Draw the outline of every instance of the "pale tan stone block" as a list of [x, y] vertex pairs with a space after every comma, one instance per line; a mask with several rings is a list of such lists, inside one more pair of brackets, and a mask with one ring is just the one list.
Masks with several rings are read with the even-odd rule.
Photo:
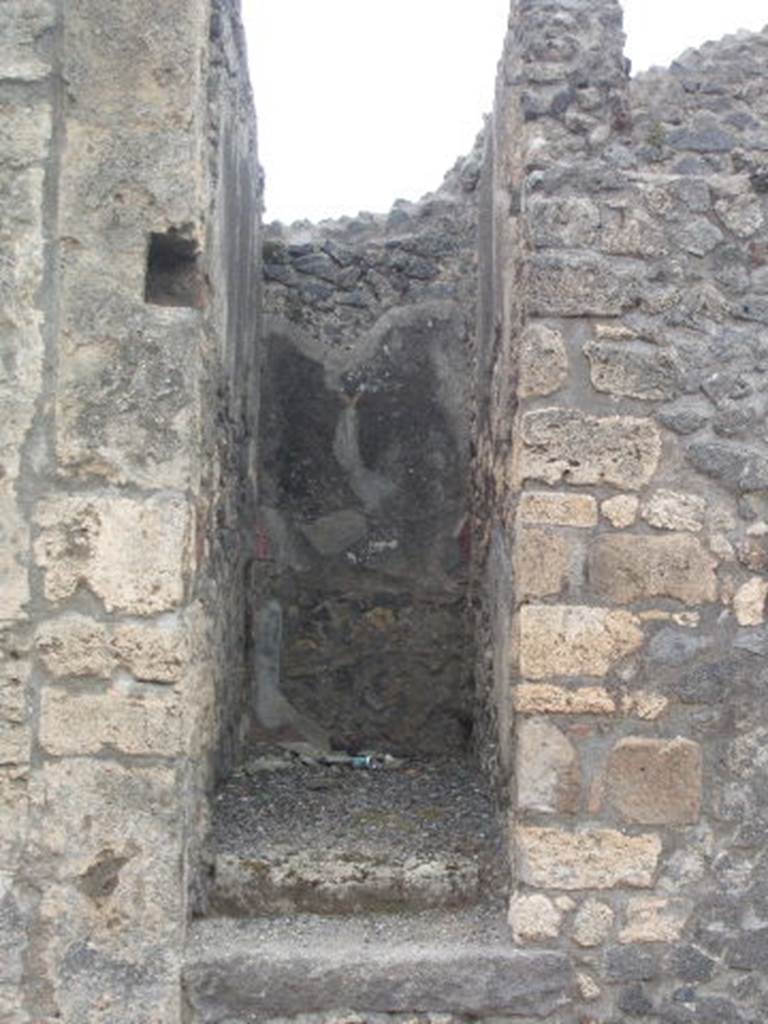
[[520, 879], [527, 884], [538, 887], [570, 890], [585, 889], [605, 889], [621, 886], [639, 888], [652, 886], [662, 843], [657, 835], [628, 836], [617, 831], [605, 829], [574, 832], [554, 828], [520, 827], [516, 831], [516, 838]]
[[517, 532], [514, 557], [516, 588], [520, 598], [554, 596], [559, 594], [568, 586], [571, 562], [578, 554], [569, 538], [561, 532], [544, 528], [530, 527], [520, 527]]
[[139, 680], [173, 683], [182, 681], [190, 656], [190, 630], [194, 626], [177, 615], [172, 615], [151, 623], [128, 622], [116, 625], [111, 636], [111, 647], [116, 664], [123, 666]]
[[601, 513], [616, 529], [623, 529], [633, 524], [637, 518], [639, 499], [632, 495], [619, 495], [601, 502]]
[[31, 840], [36, 851], [50, 866], [51, 876], [47, 881], [40, 916], [54, 934], [65, 921], [86, 931], [88, 938], [107, 954], [124, 955], [126, 940], [152, 945], [159, 941], [178, 942], [185, 915], [181, 824], [178, 815], [177, 767], [124, 767], [111, 760], [69, 758], [42, 765], [30, 784]]
[[119, 497], [83, 497], [61, 496], [43, 503], [38, 509], [37, 520], [42, 532], [35, 544], [37, 563], [44, 569], [46, 597], [55, 602], [73, 595], [79, 586], [85, 586], [103, 601], [107, 610], [121, 610], [140, 615], [169, 610], [180, 604], [183, 598], [189, 546], [189, 509], [182, 498], [152, 496], [143, 500]]
[[601, 944], [607, 939], [613, 927], [614, 919], [614, 914], [611, 906], [595, 899], [588, 899], [582, 904], [574, 918], [573, 935], [574, 941], [582, 947], [593, 947]]
[[572, 689], [545, 683], [522, 683], [513, 688], [513, 704], [516, 711], [521, 714], [611, 715], [616, 711], [616, 703], [614, 697], [603, 687], [580, 687]]
[[549, 813], [572, 813], [578, 810], [580, 795], [580, 772], [575, 748], [562, 731], [545, 719], [523, 720], [518, 728], [517, 741], [517, 805], [519, 809]]
[[41, 624], [37, 633], [37, 649], [46, 668], [56, 677], [110, 677], [118, 670], [125, 670], [140, 681], [175, 683], [181, 681], [189, 661], [189, 624], [183, 616], [172, 613], [152, 622], [131, 621], [114, 624], [101, 623], [78, 614], [67, 614]]
[[565, 346], [561, 334], [541, 324], [530, 324], [524, 330], [520, 342], [518, 394], [521, 398], [548, 395], [558, 390], [566, 381], [568, 373], [568, 361]]
[[519, 944], [544, 941], [558, 936], [562, 920], [562, 914], [548, 898], [542, 894], [517, 895], [511, 899], [508, 915], [508, 922], [511, 928], [515, 942]]
[[621, 535], [602, 535], [594, 540], [588, 556], [590, 582], [596, 594], [602, 598], [622, 605], [658, 597], [669, 597], [690, 605], [714, 601], [717, 597], [716, 559], [703, 547], [698, 539], [688, 534], [668, 536]]
[[37, 649], [46, 668], [57, 677], [74, 676], [109, 676], [114, 664], [108, 648], [108, 626], [78, 614], [68, 614], [41, 624], [37, 632]]
[[629, 717], [634, 717], [648, 721], [655, 721], [666, 711], [669, 705], [669, 699], [662, 694], [644, 691], [638, 691], [630, 693], [623, 694], [621, 700], [621, 709], [623, 714]]
[[760, 577], [752, 577], [749, 581], [741, 586], [736, 592], [733, 599], [733, 609], [740, 626], [756, 626], [762, 624], [765, 620], [766, 601], [768, 600], [768, 580]]
[[699, 819], [702, 794], [702, 754], [698, 744], [680, 737], [670, 740], [630, 737], [620, 740], [609, 756], [605, 773], [605, 792], [609, 803], [620, 812], [627, 821], [642, 824], [693, 824]]
[[180, 752], [182, 744], [182, 717], [178, 699], [171, 691], [161, 690], [156, 694], [140, 696], [114, 688], [97, 693], [74, 692], [48, 687], [42, 693], [40, 717], [40, 743], [49, 753], [58, 756], [96, 754], [108, 749], [131, 755], [155, 755], [172, 757]]
[[529, 605], [520, 610], [520, 674], [529, 679], [541, 679], [551, 676], [605, 676], [616, 663], [639, 648], [644, 639], [639, 620], [629, 612], [595, 607], [557, 605], [553, 606]]
[[690, 915], [691, 905], [689, 901], [681, 899], [670, 899], [655, 897], [635, 897], [628, 900], [626, 911], [626, 923], [618, 937], [620, 943], [661, 942], [668, 943], [678, 941]]
[[561, 481], [576, 485], [606, 484], [619, 488], [634, 490], [648, 483], [656, 470], [661, 452], [661, 437], [657, 426], [651, 419], [630, 417], [595, 417], [570, 409], [544, 409], [527, 413], [522, 419], [521, 430], [522, 445], [520, 479], [537, 479], [553, 485]]
[[667, 490], [658, 490], [642, 504], [641, 517], [652, 526], [665, 530], [698, 532], [703, 528], [707, 505], [706, 500], [692, 494], [684, 494]]
[[521, 495], [518, 512], [518, 520], [525, 523], [554, 526], [568, 526], [578, 528], [589, 528], [597, 525], [597, 503], [591, 495], [573, 494], [566, 492], [529, 491]]

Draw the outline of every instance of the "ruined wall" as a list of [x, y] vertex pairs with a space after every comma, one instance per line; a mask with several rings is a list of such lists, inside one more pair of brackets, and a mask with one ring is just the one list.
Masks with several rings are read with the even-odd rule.
[[242, 717], [246, 628], [244, 514], [253, 504], [255, 405], [232, 391], [245, 380], [257, 391], [254, 329], [257, 312], [259, 180], [255, 168], [255, 135], [237, 10], [228, 0], [163, 3], [23, 1], [3, 4], [0, 14], [0, 195], [4, 254], [0, 276], [3, 543], [0, 547], [0, 1016], [5, 1021], [173, 1022], [179, 1019], [178, 963], [218, 746], [225, 763], [236, 744], [232, 720]]
[[517, 866], [509, 921], [518, 944], [568, 949], [578, 972], [578, 992], [565, 1020], [756, 1021], [767, 1011], [763, 658], [766, 650], [766, 303], [766, 34], [715, 43], [629, 85], [622, 55], [621, 10], [613, 0], [522, 0], [515, 4], [499, 80], [486, 194], [482, 331], [476, 357], [480, 404], [475, 473], [475, 515], [487, 527], [485, 687], [496, 694], [503, 778], [511, 777], [511, 840]]
[[464, 614], [468, 545], [467, 510], [469, 376], [466, 353], [475, 307], [475, 195], [481, 151], [480, 146], [450, 173], [439, 191], [414, 204], [399, 201], [388, 215], [271, 229], [265, 248], [266, 300], [262, 503], [260, 525], [270, 542], [264, 554], [271, 566], [271, 593], [283, 609], [282, 695], [304, 716], [323, 726], [336, 746], [441, 753], [466, 749], [471, 734], [472, 694]]

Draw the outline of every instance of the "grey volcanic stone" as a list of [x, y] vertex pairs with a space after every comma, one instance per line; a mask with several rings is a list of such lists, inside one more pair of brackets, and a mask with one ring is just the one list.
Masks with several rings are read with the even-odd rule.
[[733, 643], [734, 648], [746, 651], [752, 654], [760, 656], [765, 656], [768, 652], [768, 627], [758, 627], [756, 628], [745, 628], [739, 630]]
[[[567, 1002], [573, 975], [566, 956], [555, 952], [521, 953], [505, 945], [382, 941], [372, 932], [366, 945], [344, 925], [333, 922], [311, 943], [290, 941], [291, 921], [287, 921], [282, 938], [241, 930], [233, 950], [210, 948], [201, 956], [193, 956], [184, 970], [185, 996], [199, 1024], [211, 1024], [225, 1020], [341, 1010], [385, 1013], [442, 1012], [473, 1016], [499, 1013], [508, 1016], [545, 1017]], [[252, 934], [251, 950], [242, 950]]]
[[683, 703], [698, 704], [714, 704], [722, 701], [729, 685], [733, 682], [737, 669], [737, 664], [733, 660], [726, 659], [716, 662], [706, 663], [675, 679], [672, 684], [672, 690]]
[[684, 399], [661, 408], [658, 412], [658, 419], [664, 426], [678, 434], [683, 435], [691, 434], [704, 427], [710, 418], [710, 414], [702, 404], [690, 399]]
[[672, 627], [663, 627], [653, 638], [648, 648], [648, 658], [656, 663], [677, 666], [689, 661], [711, 646], [712, 641], [710, 637], [691, 635], [689, 631]]
[[659, 966], [658, 959], [654, 953], [646, 951], [634, 946], [618, 946], [607, 949], [605, 967], [607, 976], [611, 981], [629, 982], [654, 980], [659, 974]]
[[763, 928], [753, 931], [745, 931], [736, 938], [730, 947], [727, 957], [727, 963], [731, 967], [743, 970], [768, 970], [768, 928]]
[[741, 445], [725, 442], [697, 442], [690, 445], [687, 451], [688, 459], [696, 469], [705, 475], [718, 480], [727, 488], [740, 492], [747, 492], [761, 490], [768, 487], [768, 459], [762, 454], [753, 450], [746, 449]]
[[654, 1011], [654, 1007], [652, 1003], [645, 993], [640, 984], [635, 984], [622, 991], [619, 995], [617, 1004], [620, 1011], [630, 1016], [639, 1017], [643, 1017], [653, 1015]]
[[734, 136], [717, 128], [695, 130], [682, 129], [671, 132], [668, 137], [669, 144], [676, 149], [698, 152], [726, 152], [733, 148], [736, 143]]
[[676, 977], [685, 982], [702, 982], [710, 980], [716, 962], [699, 950], [692, 946], [683, 946], [674, 950], [670, 959], [671, 967]]

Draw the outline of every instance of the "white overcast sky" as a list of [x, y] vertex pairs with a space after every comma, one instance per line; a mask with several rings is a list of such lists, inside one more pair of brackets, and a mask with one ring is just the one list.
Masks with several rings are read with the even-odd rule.
[[[509, 0], [242, 0], [259, 126], [260, 157], [267, 174], [266, 220], [320, 219], [365, 211], [386, 212], [396, 198], [415, 199], [438, 186], [446, 170], [470, 148], [491, 102], [495, 72], [505, 30]], [[768, 20], [765, 0], [624, 0], [627, 52], [635, 70], [668, 63], [686, 49], [742, 28], [760, 30]]]

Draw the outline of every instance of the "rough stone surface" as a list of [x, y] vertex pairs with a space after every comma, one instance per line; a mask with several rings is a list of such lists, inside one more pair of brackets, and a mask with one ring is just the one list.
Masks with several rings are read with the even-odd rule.
[[616, 396], [658, 401], [676, 397], [680, 372], [678, 360], [674, 352], [651, 344], [624, 341], [619, 343], [601, 342], [590, 342], [583, 349], [590, 363], [592, 383], [596, 390]]
[[[45, 593], [50, 600], [57, 601], [73, 596], [82, 587], [91, 591], [109, 611], [117, 610], [137, 615], [144, 615], [173, 609], [182, 603], [184, 574], [189, 570], [189, 512], [183, 499], [150, 498], [144, 501], [122, 498], [74, 498], [62, 497], [41, 505], [36, 521], [41, 532], [35, 546], [37, 561], [45, 574]], [[120, 542], [126, 536], [135, 537], [135, 543], [129, 547]]]
[[698, 496], [663, 490], [659, 490], [644, 502], [641, 511], [642, 518], [651, 525], [660, 529], [698, 532], [703, 528], [706, 509], [706, 501]]
[[616, 709], [616, 699], [603, 687], [580, 687], [572, 689], [541, 683], [519, 685], [514, 688], [513, 695], [514, 709], [521, 714], [593, 714], [601, 715], [614, 713]]
[[616, 529], [622, 529], [630, 526], [636, 521], [640, 499], [632, 495], [618, 495], [602, 502], [600, 508], [601, 513]]
[[516, 579], [521, 597], [538, 598], [557, 595], [567, 588], [570, 579], [578, 567], [573, 565], [577, 553], [564, 535], [556, 530], [534, 527], [524, 527], [519, 530], [516, 548]]
[[733, 605], [737, 621], [740, 626], [759, 626], [765, 621], [765, 610], [768, 597], [768, 580], [760, 577], [753, 577], [741, 586], [734, 596]]
[[521, 398], [548, 395], [556, 391], [565, 383], [568, 373], [568, 364], [565, 346], [561, 335], [541, 324], [533, 324], [528, 327], [520, 341], [520, 360], [518, 393]]
[[619, 660], [638, 649], [642, 642], [643, 635], [636, 617], [625, 611], [591, 607], [528, 605], [520, 610], [520, 663], [522, 677], [532, 679], [543, 679], [550, 676], [605, 676]]
[[530, 491], [521, 495], [518, 515], [522, 522], [552, 526], [566, 526], [582, 528], [597, 526], [597, 503], [591, 495], [570, 494], [565, 492], [540, 492]]
[[[274, 1024], [466, 1024], [466, 1020], [652, 1020], [664, 1024], [752, 1024], [766, 1017], [768, 950], [766, 627], [768, 560], [768, 128], [766, 32], [734, 34], [629, 79], [618, 0], [558, 0], [514, 4], [491, 114], [472, 152], [424, 199], [337, 221], [259, 229], [262, 184], [238, 3], [225, 1], [6, 0], [0, 6], [0, 523], [0, 1018], [10, 1024], [179, 1024], [183, 1019]], [[476, 867], [496, 904], [351, 919], [197, 920], [213, 908], [210, 867], [231, 851], [212, 795], [250, 740], [267, 732], [316, 766], [330, 744], [379, 759], [322, 766], [320, 786], [304, 795], [257, 774], [233, 821], [284, 822], [283, 882], [303, 878], [316, 898], [331, 876], [338, 892], [394, 894], [411, 910], [427, 893], [474, 900]], [[457, 780], [471, 748], [492, 780], [508, 826], [513, 877], [502, 864], [489, 803], [460, 805], [447, 781], [436, 798], [425, 767], [443, 756]], [[426, 851], [449, 821], [461, 824], [457, 857]], [[367, 846], [364, 865], [329, 852], [341, 836]], [[300, 830], [334, 796], [317, 838], [302, 845]], [[512, 890], [512, 931], [532, 950], [515, 954], [504, 917]], [[183, 987], [178, 974], [187, 932], [192, 934]], [[362, 793], [375, 797], [355, 822]]]
[[613, 749], [607, 763], [605, 783], [608, 799], [627, 821], [645, 824], [693, 824], [699, 819], [702, 794], [702, 763], [700, 747], [695, 743], [679, 737], [669, 741], [631, 737], [621, 740]]
[[539, 942], [558, 937], [563, 915], [548, 898], [540, 894], [531, 895], [519, 895], [513, 898], [510, 904], [508, 919], [515, 941], [519, 944]]
[[666, 942], [671, 943], [679, 939], [691, 912], [691, 904], [683, 900], [672, 900], [655, 897], [634, 897], [627, 901], [624, 927], [620, 930], [618, 938], [620, 943]]
[[627, 604], [656, 597], [672, 598], [691, 606], [715, 600], [717, 593], [715, 570], [717, 562], [696, 538], [687, 535], [655, 537], [624, 534], [597, 538], [589, 552], [589, 575], [596, 594], [604, 599], [620, 604]]
[[629, 417], [593, 417], [575, 411], [548, 409], [525, 414], [521, 428], [521, 478], [542, 480], [549, 484], [563, 482], [580, 485], [605, 483], [618, 488], [636, 489], [648, 483], [656, 469], [661, 452], [661, 443], [658, 430], [651, 420]]
[[580, 907], [574, 919], [573, 930], [573, 937], [575, 942], [582, 947], [595, 947], [605, 941], [611, 932], [614, 920], [614, 914], [612, 908], [607, 904], [595, 899], [588, 899]]
[[201, 1022], [248, 1017], [291, 1016], [306, 1012], [331, 1011], [341, 1008], [366, 1013], [430, 1012], [473, 1016], [545, 1017], [567, 1002], [573, 977], [565, 955], [550, 952], [522, 953], [499, 944], [476, 942], [453, 946], [441, 944], [439, 940], [387, 944], [381, 941], [365, 944], [351, 928], [298, 947], [293, 936], [301, 933], [299, 926], [288, 923], [272, 932], [244, 931], [224, 945], [214, 929], [191, 949], [184, 972], [185, 994]]
[[520, 725], [517, 737], [517, 803], [521, 810], [556, 813], [578, 811], [580, 796], [580, 776], [575, 749], [564, 733], [544, 719], [530, 719]]
[[517, 827], [516, 842], [521, 880], [535, 887], [571, 890], [590, 889], [609, 889], [618, 886], [646, 888], [651, 886], [661, 850], [660, 840], [654, 835], [629, 836], [613, 830], [587, 830], [574, 832], [551, 828]]

